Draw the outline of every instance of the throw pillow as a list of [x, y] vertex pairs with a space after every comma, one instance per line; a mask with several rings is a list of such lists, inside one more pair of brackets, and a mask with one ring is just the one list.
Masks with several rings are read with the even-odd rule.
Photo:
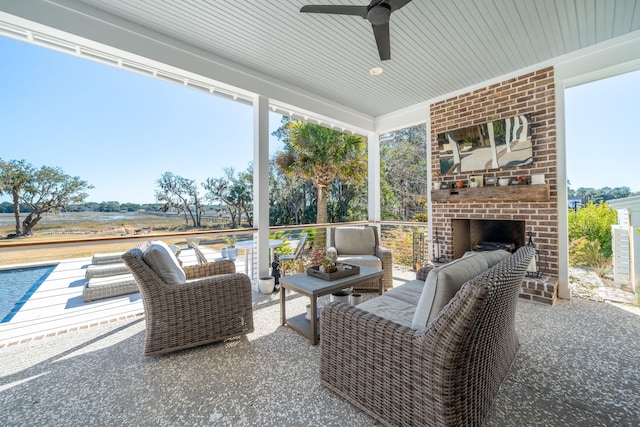
[[425, 281], [425, 285], [417, 305], [412, 324], [412, 328], [417, 329], [423, 328], [436, 318], [439, 313], [448, 303], [458, 291], [464, 283], [479, 275], [484, 271], [488, 269], [488, 264], [485, 257], [477, 256], [468, 256], [459, 259], [430, 271]]
[[186, 282], [186, 276], [177, 259], [167, 244], [161, 241], [153, 241], [143, 253], [143, 260], [166, 284], [182, 284]]

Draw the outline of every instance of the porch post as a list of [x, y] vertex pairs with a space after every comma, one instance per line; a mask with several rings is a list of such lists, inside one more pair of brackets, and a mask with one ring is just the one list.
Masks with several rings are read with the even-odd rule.
[[571, 295], [569, 285], [568, 232], [568, 219], [567, 174], [565, 119], [565, 84], [556, 77], [555, 88], [556, 113], [557, 186], [558, 198], [558, 297], [564, 299], [570, 299]]
[[379, 134], [370, 131], [367, 136], [368, 166], [368, 221], [379, 222], [381, 219], [380, 185], [380, 147]]
[[267, 97], [257, 95], [253, 99], [253, 106], [254, 154], [253, 159], [254, 169], [253, 176], [254, 180], [253, 187], [253, 210], [254, 226], [258, 229], [257, 236], [257, 251], [255, 257], [257, 261], [257, 277], [251, 277], [255, 280], [260, 277], [269, 276], [270, 261], [269, 256], [269, 199], [268, 195], [269, 187], [269, 101]]

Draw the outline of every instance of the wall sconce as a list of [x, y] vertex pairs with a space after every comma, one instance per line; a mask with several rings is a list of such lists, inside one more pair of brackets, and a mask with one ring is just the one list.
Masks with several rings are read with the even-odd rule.
[[528, 232], [529, 239], [527, 245], [535, 249], [534, 255], [527, 269], [526, 273], [526, 277], [535, 278], [540, 278], [543, 274], [543, 264], [546, 264], [546, 257], [545, 252], [537, 248], [533, 241], [532, 236], [532, 232]]

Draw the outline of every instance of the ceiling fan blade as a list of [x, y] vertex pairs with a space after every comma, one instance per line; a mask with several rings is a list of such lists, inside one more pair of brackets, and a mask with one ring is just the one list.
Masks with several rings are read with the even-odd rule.
[[299, 12], [306, 13], [316, 13], [333, 14], [350, 15], [359, 16], [366, 19], [368, 10], [367, 6], [334, 5], [306, 5], [301, 8]]
[[372, 25], [373, 30], [380, 57], [382, 61], [391, 59], [390, 50], [390, 44], [389, 23], [388, 23], [377, 25]]
[[390, 6], [391, 10], [391, 12], [393, 12], [403, 7], [407, 4], [411, 2], [411, 0], [386, 0], [386, 4]]

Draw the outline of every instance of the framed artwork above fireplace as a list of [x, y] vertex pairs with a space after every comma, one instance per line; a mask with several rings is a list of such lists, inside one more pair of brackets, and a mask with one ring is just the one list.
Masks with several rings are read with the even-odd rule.
[[437, 134], [441, 174], [447, 174], [478, 171], [490, 169], [514, 167], [532, 164], [533, 160], [533, 155], [531, 135], [531, 114], [524, 114]]

